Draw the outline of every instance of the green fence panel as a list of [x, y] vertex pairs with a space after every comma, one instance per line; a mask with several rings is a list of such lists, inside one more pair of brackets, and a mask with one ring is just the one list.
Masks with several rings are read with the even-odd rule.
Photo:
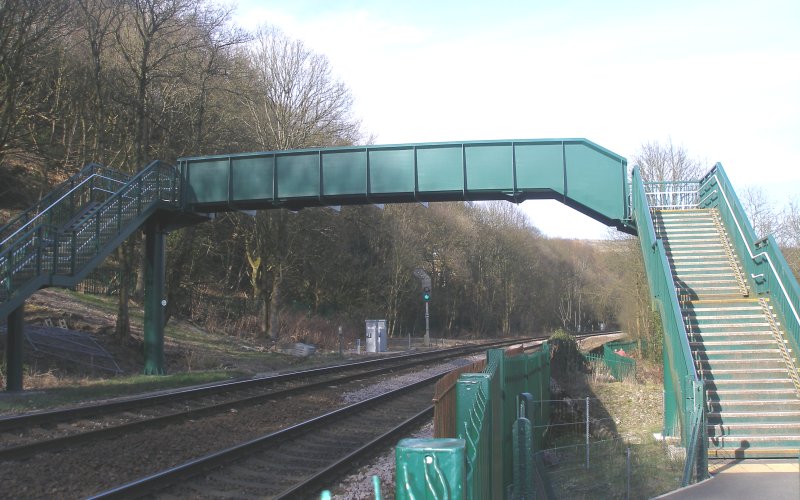
[[535, 491], [533, 458], [534, 454], [533, 446], [532, 425], [530, 420], [526, 418], [517, 418], [512, 427], [513, 453], [513, 480], [510, 497], [513, 500], [533, 500]]
[[608, 368], [612, 376], [617, 380], [621, 381], [635, 376], [636, 370], [636, 361], [628, 357], [616, 353], [614, 348], [607, 345], [604, 348], [603, 361]]
[[[539, 352], [506, 357], [504, 349], [494, 349], [487, 351], [487, 367], [483, 372], [462, 374], [456, 384], [456, 436], [464, 441], [465, 475], [465, 499], [506, 498], [517, 485], [514, 475], [515, 466], [514, 445], [519, 439], [514, 437], [514, 428], [517, 423], [519, 398], [523, 397], [525, 401], [525, 415], [532, 425], [526, 432], [529, 451], [542, 446], [546, 424], [549, 420], [549, 346], [545, 343]], [[399, 479], [397, 483], [398, 490], [412, 488], [413, 481], [404, 479], [425, 477], [425, 472], [419, 462], [401, 461], [398, 453], [397, 472]], [[426, 443], [431, 443], [430, 452], [434, 450], [435, 440], [418, 440], [415, 444], [419, 450], [427, 450]]]
[[655, 307], [661, 316], [664, 333], [664, 380], [665, 390], [664, 413], [664, 434], [675, 435], [680, 429], [683, 446], [691, 446], [689, 433], [694, 414], [693, 397], [687, 390], [686, 380], [699, 383], [699, 379], [696, 373], [683, 319], [673, 281], [671, 270], [662, 241], [656, 236], [644, 186], [639, 169], [634, 168], [631, 193], [632, 212], [637, 228], [648, 281]]
[[395, 499], [400, 500], [464, 500], [466, 490], [465, 451], [466, 445], [464, 439], [404, 439], [399, 442], [395, 450], [396, 466], [396, 478]]
[[[493, 405], [491, 388], [496, 368], [495, 364], [491, 373], [469, 374], [462, 374], [456, 385], [457, 396], [457, 437], [465, 441], [466, 477], [467, 499], [500, 498], [496, 493], [498, 488], [502, 488], [502, 475], [497, 478], [493, 464]], [[494, 392], [495, 399], [498, 399], [498, 393]]]

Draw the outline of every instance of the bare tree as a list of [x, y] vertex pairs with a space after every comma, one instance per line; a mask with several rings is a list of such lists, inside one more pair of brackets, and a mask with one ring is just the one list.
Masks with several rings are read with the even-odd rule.
[[266, 26], [259, 29], [249, 54], [254, 70], [251, 93], [245, 100], [251, 114], [245, 122], [252, 130], [264, 149], [286, 149], [327, 145], [339, 145], [352, 144], [360, 139], [360, 123], [351, 116], [353, 99], [348, 87], [342, 82], [334, 79], [327, 58], [308, 49], [298, 40], [292, 40], [275, 27]]
[[747, 214], [757, 238], [762, 238], [777, 232], [779, 228], [778, 216], [774, 206], [769, 202], [763, 189], [759, 187], [750, 186], [745, 188], [741, 193], [740, 199], [744, 209]]
[[35, 93], [31, 92], [33, 82], [37, 82], [37, 72], [40, 67], [37, 63], [53, 46], [57, 45], [63, 33], [60, 29], [70, 8], [69, 2], [62, 0], [5, 0], [0, 5], [0, 162], [6, 151], [16, 146], [21, 127], [25, 120], [36, 113]]
[[[327, 59], [307, 49], [301, 41], [290, 39], [274, 27], [262, 27], [257, 33], [249, 57], [253, 70], [252, 87], [243, 100], [250, 113], [245, 122], [263, 149], [289, 149], [307, 147], [351, 144], [359, 139], [359, 123], [351, 117], [352, 97], [348, 87], [333, 78]], [[294, 232], [285, 213], [270, 213], [257, 216], [252, 233], [247, 239], [249, 246], [247, 253], [254, 295], [264, 300], [261, 317], [262, 331], [275, 341], [279, 336], [278, 313], [281, 307], [281, 287], [294, 262], [293, 253]]]
[[668, 182], [698, 180], [703, 173], [703, 168], [699, 161], [691, 158], [683, 147], [676, 147], [670, 138], [665, 144], [655, 141], [643, 144], [634, 158], [634, 162], [639, 166], [643, 181], [648, 182]]

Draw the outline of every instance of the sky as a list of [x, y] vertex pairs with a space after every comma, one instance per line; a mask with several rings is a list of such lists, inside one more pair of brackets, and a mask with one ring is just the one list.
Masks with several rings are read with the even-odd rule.
[[[656, 141], [681, 147], [709, 168], [720, 161], [740, 196], [745, 188], [759, 188], [778, 209], [790, 198], [800, 198], [800, 0], [651, 1], [531, 0], [520, 1], [380, 0], [239, 0], [232, 21], [251, 31], [264, 24], [274, 25], [329, 59], [335, 76], [349, 86], [355, 100], [354, 113], [376, 144], [508, 139], [585, 138], [627, 158], [630, 165], [642, 144]], [[527, 201], [521, 205], [536, 226], [550, 237], [593, 239], [610, 237], [606, 227], [554, 201]]]

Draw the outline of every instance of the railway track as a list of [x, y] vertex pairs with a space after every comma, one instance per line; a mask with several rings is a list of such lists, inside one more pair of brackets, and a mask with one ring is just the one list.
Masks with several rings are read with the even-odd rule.
[[[417, 372], [421, 363], [444, 364], [443, 358], [462, 356], [504, 344], [520, 344], [516, 341], [484, 344], [466, 349], [431, 352], [424, 356], [393, 357], [391, 366], [379, 366], [383, 360], [325, 368], [253, 380], [230, 382], [211, 387], [205, 387], [99, 405], [0, 419], [1, 438], [12, 436], [24, 442], [0, 449], [0, 481], [14, 497], [82, 497], [134, 478], [172, 469], [177, 464], [194, 462], [200, 456], [216, 455], [221, 448], [239, 448], [242, 443], [261, 440], [261, 436], [276, 435], [272, 439], [286, 439], [281, 428], [299, 432], [303, 428], [297, 421], [314, 420], [325, 410], [341, 406], [343, 393], [355, 388], [375, 384], [367, 378], [390, 372], [394, 377], [402, 370]], [[363, 448], [360, 453], [369, 452], [374, 438], [355, 433], [363, 427], [371, 429], [378, 427], [369, 422], [394, 420], [404, 414], [399, 408], [373, 418], [364, 413], [364, 419], [352, 429], [344, 427], [323, 440], [320, 433], [312, 434], [331, 445], [353, 434]], [[278, 475], [330, 478], [332, 473], [323, 468], [316, 472]], [[424, 403], [418, 414], [429, 407], [432, 392], [428, 387], [421, 398]], [[177, 496], [202, 496], [200, 491], [192, 493], [187, 490]], [[331, 470], [337, 471], [346, 466], [346, 458]], [[303, 444], [294, 451], [311, 449], [310, 445]], [[48, 477], [48, 470], [57, 470], [58, 474]], [[102, 417], [92, 416], [108, 410], [108, 414]], [[288, 464], [289, 460], [280, 459], [275, 463]]]
[[[161, 426], [186, 420], [199, 418], [294, 395], [308, 390], [346, 383], [358, 379], [372, 377], [429, 363], [460, 356], [485, 349], [486, 345], [454, 348], [307, 370], [272, 376], [229, 382], [112, 402], [8, 417], [0, 419], [0, 460], [17, 460], [43, 451], [56, 450], [93, 439], [104, 439], [154, 426]], [[510, 342], [492, 343], [502, 345]]]
[[140, 479], [90, 497], [99, 499], [140, 497], [156, 493], [167, 498], [216, 498], [234, 496], [238, 498], [299, 498], [312, 494], [334, 479], [339, 470], [347, 467], [348, 463], [382, 443], [401, 435], [404, 431], [432, 416], [431, 394], [438, 375], [400, 389], [346, 407], [251, 441], [219, 451], [170, 469]]

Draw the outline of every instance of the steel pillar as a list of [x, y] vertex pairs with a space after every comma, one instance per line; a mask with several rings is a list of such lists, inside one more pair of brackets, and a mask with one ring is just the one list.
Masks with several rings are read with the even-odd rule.
[[24, 303], [9, 314], [7, 318], [6, 370], [6, 391], [21, 391], [23, 388], [23, 353], [24, 331]]
[[164, 310], [166, 305], [165, 292], [165, 231], [156, 218], [152, 218], [145, 224], [145, 277], [144, 322], [144, 374], [151, 375], [161, 375], [165, 374], [164, 363]]

